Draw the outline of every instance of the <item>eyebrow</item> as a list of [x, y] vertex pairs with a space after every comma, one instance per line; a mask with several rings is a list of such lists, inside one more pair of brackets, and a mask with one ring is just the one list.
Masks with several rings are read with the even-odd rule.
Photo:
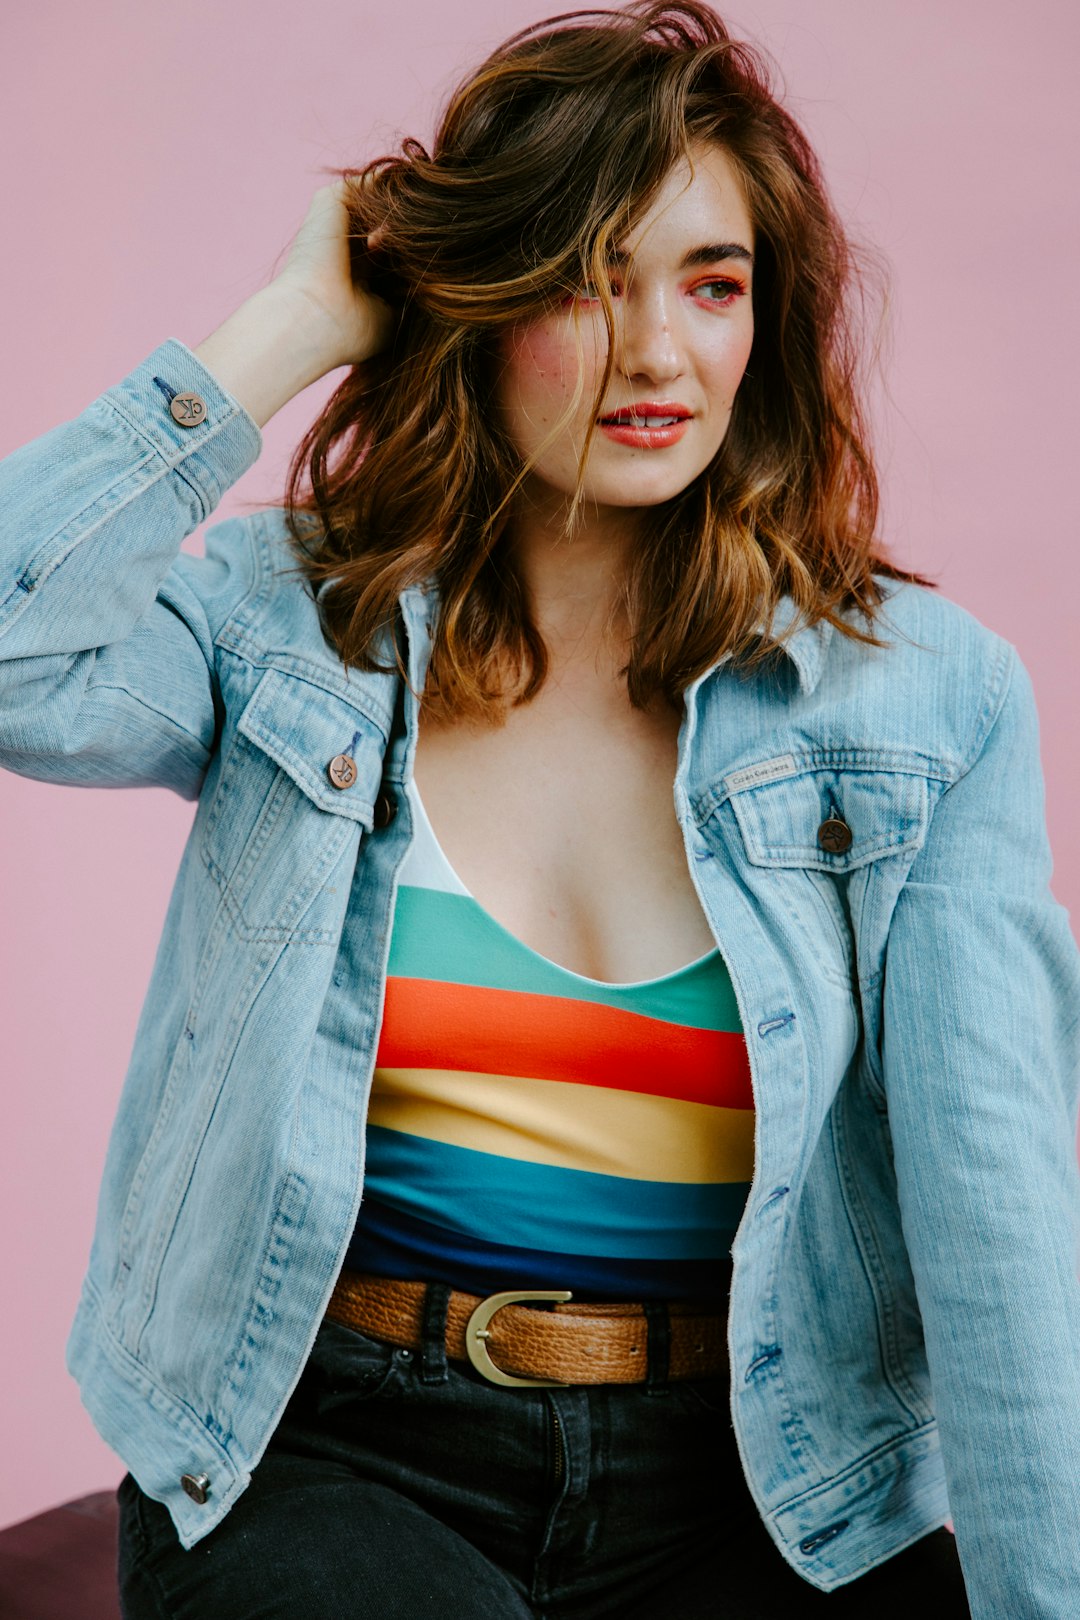
[[[735, 242], [722, 242], [701, 245], [692, 249], [686, 254], [681, 262], [680, 268], [688, 268], [729, 259], [741, 260], [749, 264], [753, 264], [753, 254], [742, 244]], [[611, 262], [622, 265], [628, 261], [630, 256], [625, 250], [614, 248], [609, 256]]]

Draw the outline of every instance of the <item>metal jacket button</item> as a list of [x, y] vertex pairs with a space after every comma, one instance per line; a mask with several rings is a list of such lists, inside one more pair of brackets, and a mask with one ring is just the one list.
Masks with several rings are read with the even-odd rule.
[[352, 786], [357, 779], [358, 772], [354, 759], [346, 754], [340, 754], [331, 759], [327, 766], [327, 772], [332, 785], [338, 789], [346, 789]]
[[208, 1498], [210, 1482], [209, 1476], [204, 1473], [196, 1475], [185, 1474], [181, 1476], [180, 1483], [186, 1494], [198, 1504], [204, 1504]]
[[206, 419], [206, 406], [204, 400], [195, 392], [181, 392], [175, 394], [169, 404], [170, 414], [179, 425], [189, 428], [200, 424]]
[[850, 828], [845, 821], [835, 816], [831, 816], [818, 827], [817, 840], [821, 848], [832, 853], [842, 853], [848, 850], [852, 843], [853, 836]]
[[397, 806], [392, 794], [384, 790], [378, 796], [375, 803], [373, 820], [375, 829], [380, 830], [388, 826], [393, 820], [396, 814]]

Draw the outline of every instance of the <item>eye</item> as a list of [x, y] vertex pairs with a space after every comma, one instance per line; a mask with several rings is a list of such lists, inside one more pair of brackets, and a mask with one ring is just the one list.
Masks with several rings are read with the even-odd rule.
[[745, 284], [736, 278], [719, 278], [713, 277], [699, 283], [691, 289], [694, 295], [702, 297], [706, 301], [725, 306], [733, 304], [737, 298], [745, 294], [746, 290]]

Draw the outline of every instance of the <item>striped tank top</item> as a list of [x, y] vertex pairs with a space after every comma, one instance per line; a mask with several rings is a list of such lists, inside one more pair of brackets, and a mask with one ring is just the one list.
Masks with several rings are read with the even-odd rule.
[[440, 1280], [473, 1294], [525, 1288], [565, 1288], [592, 1300], [702, 1298], [715, 1293], [748, 1192], [753, 1162], [753, 1108], [746, 1048], [730, 979], [718, 949], [680, 969], [652, 980], [620, 984], [590, 979], [559, 966], [516, 939], [473, 898], [445, 858], [414, 786], [408, 785], [415, 835], [399, 875], [382, 1020], [368, 1116], [364, 1198], [344, 1264], [354, 1269], [391, 1277]]

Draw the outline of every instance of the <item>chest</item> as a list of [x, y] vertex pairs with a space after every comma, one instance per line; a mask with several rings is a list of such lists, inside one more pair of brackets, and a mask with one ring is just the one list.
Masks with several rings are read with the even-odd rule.
[[673, 796], [680, 715], [667, 709], [643, 715], [616, 692], [590, 695], [554, 687], [527, 706], [511, 711], [504, 726], [480, 729], [459, 724], [435, 724], [421, 715], [415, 764], [416, 781], [438, 840], [465, 887], [499, 922], [531, 948], [575, 972], [619, 983], [671, 972], [711, 949], [714, 942], [691, 878]]

